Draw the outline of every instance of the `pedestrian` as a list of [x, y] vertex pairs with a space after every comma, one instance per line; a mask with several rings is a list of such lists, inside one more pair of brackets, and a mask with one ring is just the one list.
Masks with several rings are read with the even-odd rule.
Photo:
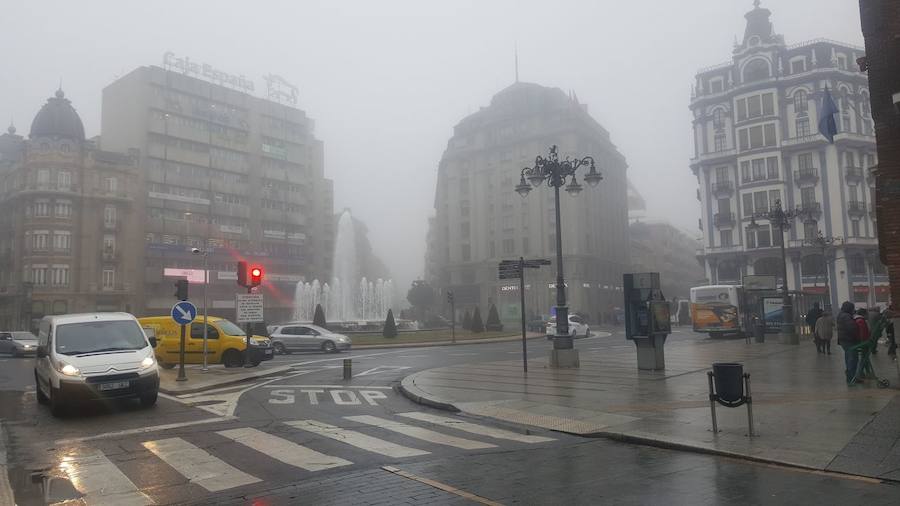
[[857, 352], [851, 348], [858, 343], [858, 339], [859, 331], [853, 315], [855, 308], [853, 302], [845, 301], [842, 305], [839, 313], [836, 319], [837, 339], [838, 344], [843, 348], [845, 361], [845, 373], [847, 384], [850, 385], [856, 373], [859, 358]]
[[816, 322], [818, 318], [822, 315], [823, 311], [820, 307], [818, 302], [815, 302], [810, 310], [809, 309], [805, 317], [805, 321], [808, 327], [810, 332], [813, 336], [818, 349], [820, 345], [816, 339], [814, 331]]
[[897, 352], [896, 334], [895, 336], [896, 329], [900, 328], [900, 310], [898, 308], [896, 303], [892, 302], [886, 309], [882, 316], [889, 320], [886, 329], [887, 338], [889, 343], [888, 355], [894, 360], [897, 360]]
[[820, 353], [831, 355], [830, 346], [833, 335], [834, 327], [834, 320], [830, 310], [825, 310], [821, 316], [816, 321], [814, 329], [814, 334], [816, 338], [817, 350]]
[[[857, 342], [865, 342], [870, 340], [872, 334], [868, 319], [869, 315], [867, 308], [860, 308], [856, 310], [856, 314], [854, 317], [854, 321], [857, 325], [858, 331]], [[876, 353], [874, 346], [872, 353]]]
[[[874, 332], [881, 318], [881, 311], [879, 306], [875, 306], [872, 310], [867, 312], [865, 316], [870, 334]], [[878, 342], [877, 335], [872, 349], [871, 354], [877, 354], [878, 350], [877, 348]]]

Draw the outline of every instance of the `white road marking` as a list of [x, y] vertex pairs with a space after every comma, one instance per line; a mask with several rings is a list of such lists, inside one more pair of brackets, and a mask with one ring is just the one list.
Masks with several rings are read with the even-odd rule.
[[405, 355], [399, 356], [398, 354], [397, 358], [407, 359], [408, 358], [418, 358], [429, 357], [429, 355]]
[[423, 428], [368, 415], [361, 415], [359, 416], [346, 416], [345, 419], [356, 422], [375, 426], [411, 437], [438, 444], [469, 450], [493, 448], [497, 445], [457, 437], [449, 435]]
[[394, 388], [390, 386], [361, 386], [339, 385], [266, 385], [262, 388], [284, 389], [282, 388], [309, 389], [357, 389], [374, 390], [376, 389], [391, 390]]
[[168, 430], [197, 425], [227, 421], [235, 419], [232, 417], [217, 417], [215, 418], [210, 418], [185, 422], [166, 424], [104, 433], [83, 437], [56, 440], [55, 445], [63, 445], [88, 441], [109, 438], [154, 432]]
[[348, 390], [330, 390], [329, 392], [333, 400], [336, 405], [360, 405], [361, 403], [355, 392]]
[[261, 480], [237, 469], [207, 452], [180, 438], [171, 438], [161, 440], [145, 442], [142, 445], [190, 481], [202, 487], [211, 492], [216, 492], [232, 488], [259, 482]]
[[313, 420], [284, 421], [285, 424], [298, 429], [304, 430], [355, 446], [364, 450], [388, 456], [394, 458], [400, 458], [426, 455], [431, 452], [403, 446], [357, 432], [326, 424]]
[[78, 452], [65, 456], [60, 463], [60, 469], [65, 472], [75, 489], [83, 495], [81, 499], [87, 506], [99, 506], [103, 505], [118, 506], [139, 506], [156, 504], [151, 498], [139, 491], [137, 487], [101, 452], [97, 450], [89, 450], [82, 452]]
[[541, 443], [555, 440], [552, 438], [521, 434], [506, 430], [472, 423], [450, 417], [440, 416], [422, 412], [409, 412], [407, 413], [398, 413], [399, 416], [427, 422], [462, 431], [494, 438], [514, 441], [526, 443]]
[[358, 377], [376, 374], [387, 372], [396, 372], [407, 369], [412, 368], [408, 366], [378, 366], [376, 367], [357, 374], [353, 377]]
[[297, 444], [285, 439], [251, 428], [239, 428], [217, 432], [217, 433], [281, 462], [310, 471], [319, 471], [353, 464], [352, 462], [336, 457], [327, 455]]
[[476, 353], [450, 353], [449, 356], [455, 357], [470, 356], [474, 356], [479, 355]]

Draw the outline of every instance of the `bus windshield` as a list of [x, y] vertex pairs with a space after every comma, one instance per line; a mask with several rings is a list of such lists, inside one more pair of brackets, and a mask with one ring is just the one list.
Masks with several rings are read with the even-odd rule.
[[739, 287], [732, 285], [713, 285], [711, 286], [696, 287], [691, 289], [691, 313], [694, 331], [699, 332], [734, 332], [740, 330], [740, 316]]

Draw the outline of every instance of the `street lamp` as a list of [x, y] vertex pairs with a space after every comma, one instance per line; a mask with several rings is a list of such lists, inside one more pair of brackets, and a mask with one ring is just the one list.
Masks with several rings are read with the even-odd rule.
[[204, 275], [203, 294], [203, 365], [201, 370], [204, 372], [208, 372], [207, 354], [208, 356], [208, 281], [208, 259], [209, 253], [208, 249], [201, 249], [195, 247], [191, 249], [191, 253], [195, 255], [202, 255], [203, 259], [203, 271]]
[[793, 305], [788, 290], [787, 264], [784, 232], [789, 229], [794, 218], [804, 213], [801, 209], [784, 210], [780, 200], [776, 200], [772, 209], [767, 212], [753, 214], [748, 229], [755, 231], [763, 227], [756, 222], [756, 217], [769, 220], [772, 226], [778, 229], [781, 237], [780, 248], [782, 263], [782, 276], [783, 280], [782, 291], [782, 308], [783, 312], [781, 329], [782, 339], [789, 344], [799, 344], [799, 338], [795, 330], [793, 315]]
[[805, 244], [816, 247], [820, 249], [823, 261], [825, 294], [825, 310], [831, 311], [831, 303], [828, 268], [828, 261], [826, 255], [828, 248], [832, 247], [836, 244], [842, 244], [844, 240], [843, 237], [825, 236], [819, 229], [815, 238], [804, 240]]
[[[583, 186], [576, 180], [576, 171], [583, 166], [589, 167], [589, 172], [583, 177], [590, 187], [595, 187], [604, 178], [596, 169], [593, 157], [589, 156], [574, 160], [567, 157], [564, 161], [559, 160], [557, 145], [550, 147], [549, 158], [537, 156], [533, 167], [526, 167], [522, 169], [519, 183], [514, 190], [524, 198], [535, 187], [545, 183], [554, 189], [555, 199], [555, 210], [557, 273], [556, 288], [557, 297], [556, 314], [556, 334], [553, 340], [553, 353], [550, 364], [558, 366], [578, 366], [577, 356], [574, 352], [574, 344], [568, 328], [568, 312], [563, 271], [562, 252], [560, 200], [560, 188], [564, 186], [566, 191], [573, 197], [583, 191]], [[572, 350], [571, 354], [562, 350]], [[568, 354], [570, 358], [562, 358]]]

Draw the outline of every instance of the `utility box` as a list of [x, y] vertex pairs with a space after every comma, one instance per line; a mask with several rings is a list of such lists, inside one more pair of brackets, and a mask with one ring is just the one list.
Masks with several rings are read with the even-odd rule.
[[671, 321], [670, 308], [661, 291], [659, 273], [627, 273], [623, 278], [626, 338], [633, 341], [636, 347], [639, 370], [665, 370], [664, 346], [666, 338], [671, 332]]

